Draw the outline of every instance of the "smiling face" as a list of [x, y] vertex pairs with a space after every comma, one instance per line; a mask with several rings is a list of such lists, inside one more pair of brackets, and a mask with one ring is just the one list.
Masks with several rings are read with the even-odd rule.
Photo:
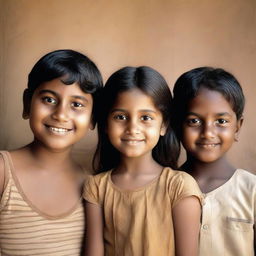
[[133, 89], [128, 91], [123, 92], [118, 95], [114, 105], [110, 111], [107, 122], [107, 134], [112, 145], [120, 152], [123, 157], [141, 157], [149, 154], [152, 155], [152, 150], [158, 142], [160, 135], [165, 135], [165, 129], [161, 112], [156, 108], [151, 98], [141, 91], [137, 89]]
[[200, 88], [198, 95], [190, 101], [188, 105], [187, 115], [184, 121], [183, 128], [182, 143], [188, 155], [201, 162], [210, 163], [222, 158], [232, 145], [237, 136], [242, 123], [242, 119], [237, 120], [236, 115], [229, 103], [219, 92], [204, 88]]
[[91, 116], [93, 101], [91, 94], [86, 94], [80, 89], [79, 85], [75, 83], [71, 85], [64, 85], [58, 78], [42, 84], [34, 91], [30, 105], [30, 110], [28, 114], [31, 129], [34, 134], [34, 142], [47, 148], [54, 151], [61, 151], [72, 148], [70, 147], [78, 141], [84, 136], [91, 124]]

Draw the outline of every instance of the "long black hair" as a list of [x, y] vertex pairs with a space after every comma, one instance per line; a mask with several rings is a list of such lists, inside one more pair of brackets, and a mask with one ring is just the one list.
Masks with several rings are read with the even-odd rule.
[[166, 134], [160, 137], [159, 141], [152, 151], [152, 155], [155, 161], [164, 166], [168, 166], [173, 168], [177, 168], [177, 162], [179, 154], [180, 148], [174, 133], [171, 127], [171, 117], [170, 112], [172, 101], [172, 97], [171, 92], [164, 78], [155, 70], [149, 67], [143, 66], [139, 67], [125, 67], [117, 71], [108, 79], [104, 88], [101, 92], [100, 103], [98, 106], [97, 114], [98, 130], [98, 145], [94, 156], [93, 163], [94, 170], [99, 173], [117, 167], [120, 161], [120, 154], [111, 144], [105, 131], [106, 131], [107, 119], [109, 112], [114, 104], [119, 93], [137, 88], [147, 95], [151, 97], [157, 109], [162, 113], [163, 121], [167, 128]]

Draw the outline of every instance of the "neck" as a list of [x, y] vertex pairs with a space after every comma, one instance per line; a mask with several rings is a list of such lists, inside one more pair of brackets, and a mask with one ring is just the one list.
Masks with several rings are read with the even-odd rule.
[[62, 151], [52, 151], [36, 142], [32, 142], [32, 143], [25, 147], [24, 149], [34, 159], [36, 163], [40, 164], [42, 166], [46, 165], [49, 166], [65, 166], [65, 164], [70, 165], [71, 161], [71, 156], [70, 158], [71, 153], [71, 149], [66, 150]]
[[163, 167], [154, 160], [151, 154], [149, 156], [149, 154], [142, 157], [136, 158], [121, 157], [121, 161], [117, 169], [118, 172], [128, 172], [132, 174], [133, 173], [137, 175], [137, 174], [148, 173], [153, 173], [157, 171], [162, 170]]
[[225, 156], [222, 157], [213, 162], [207, 163], [199, 161], [191, 156], [187, 156], [187, 160], [186, 161], [181, 167], [182, 170], [186, 171], [196, 178], [196, 179], [204, 177], [219, 178], [223, 178], [231, 176], [234, 173], [235, 169], [228, 161]]

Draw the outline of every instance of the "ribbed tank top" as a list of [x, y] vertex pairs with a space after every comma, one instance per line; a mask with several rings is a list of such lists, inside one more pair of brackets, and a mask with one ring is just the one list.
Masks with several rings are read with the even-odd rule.
[[1, 156], [3, 157], [5, 170], [4, 192], [3, 193], [0, 204], [0, 256], [42, 256], [76, 256], [80, 255], [84, 233], [84, 209], [81, 199], [74, 207], [64, 214], [57, 216], [50, 216], [42, 212], [33, 205], [25, 195], [13, 170], [13, 164], [9, 153], [5, 151], [0, 151]]

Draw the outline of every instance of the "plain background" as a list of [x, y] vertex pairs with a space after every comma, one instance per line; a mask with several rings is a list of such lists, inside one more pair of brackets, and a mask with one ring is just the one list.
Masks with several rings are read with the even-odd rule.
[[[200, 66], [222, 67], [235, 75], [243, 87], [246, 98], [245, 121], [240, 135], [239, 142], [235, 143], [228, 156], [236, 166], [252, 171], [256, 171], [256, 140], [255, 131], [256, 117], [255, 113], [256, 97], [256, 0], [104, 0], [0, 0], [0, 15], [1, 19], [0, 28], [0, 129], [0, 149], [9, 150], [22, 146], [30, 142], [32, 137], [27, 121], [22, 120], [22, 94], [27, 82], [27, 76], [36, 61], [43, 55], [50, 51], [58, 49], [72, 49], [80, 51], [88, 56], [97, 64], [103, 75], [104, 81], [115, 71], [121, 67], [129, 65], [133, 66], [148, 65], [158, 70], [167, 80], [171, 89], [179, 75], [188, 70]], [[75, 147], [74, 154], [90, 171], [92, 155], [96, 144], [96, 131], [90, 133]]]

